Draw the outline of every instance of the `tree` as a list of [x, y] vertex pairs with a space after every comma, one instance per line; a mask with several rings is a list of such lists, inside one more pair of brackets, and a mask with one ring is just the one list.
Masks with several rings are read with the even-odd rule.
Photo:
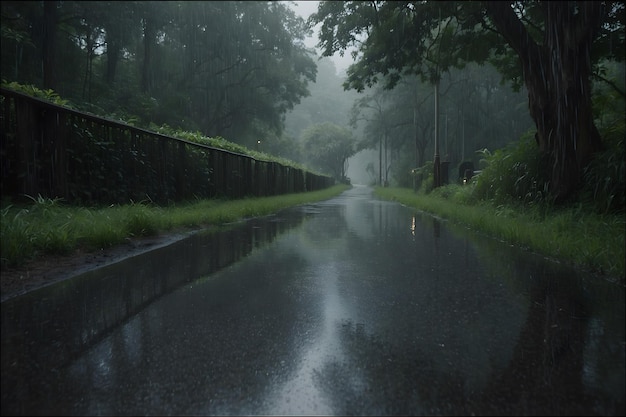
[[143, 32], [143, 55], [141, 85], [141, 92], [149, 94], [153, 92], [155, 85], [154, 73], [157, 66], [154, 54], [157, 46], [157, 36], [164, 33], [163, 30], [167, 23], [172, 20], [172, 12], [173, 6], [171, 2], [157, 2], [148, 1], [148, 2], [138, 2], [138, 12], [140, 16]]
[[2, 1], [0, 5], [2, 20], [1, 47], [3, 79], [54, 89], [64, 97], [94, 112], [128, 121], [142, 127], [167, 124], [172, 127], [201, 132], [208, 136], [220, 136], [243, 145], [254, 145], [259, 134], [281, 135], [285, 114], [309, 94], [308, 84], [316, 78], [316, 65], [303, 40], [310, 31], [302, 18], [295, 15], [285, 2], [250, 2], [236, 1], [214, 2], [133, 2], [87, 1], [16, 2]]
[[43, 54], [43, 85], [44, 89], [57, 89], [57, 79], [56, 74], [57, 70], [56, 65], [56, 44], [58, 17], [57, 11], [58, 5], [56, 1], [48, 1], [44, 3], [44, 14], [43, 25], [44, 29], [43, 44], [42, 50]]
[[338, 180], [342, 181], [346, 180], [347, 160], [355, 154], [355, 140], [350, 130], [340, 126], [330, 123], [325, 123], [311, 126], [303, 131], [302, 136], [303, 150], [308, 161], [311, 165], [328, 173]]
[[[602, 149], [602, 142], [595, 125], [591, 104], [590, 77], [600, 58], [624, 59], [624, 2], [411, 2], [403, 1], [341, 2], [323, 1], [310, 19], [313, 24], [321, 23], [320, 42], [324, 55], [328, 56], [356, 45], [358, 61], [349, 68], [344, 88], [361, 90], [384, 79], [386, 88], [392, 88], [404, 75], [413, 74], [436, 80], [427, 60], [430, 50], [436, 45], [446, 49], [445, 59], [438, 61], [437, 71], [463, 66], [468, 61], [484, 62], [488, 60], [495, 62], [502, 73], [514, 82], [522, 80], [528, 92], [529, 110], [537, 128], [536, 139], [538, 146], [551, 162], [550, 191], [558, 202], [576, 193], [582, 184], [582, 173], [596, 151]], [[454, 22], [445, 45], [437, 42], [440, 27]]]
[[315, 63], [301, 41], [306, 33], [305, 22], [281, 2], [181, 2], [179, 25], [181, 49], [184, 53], [180, 81], [184, 89], [189, 92], [190, 108], [202, 131], [209, 136], [221, 136], [229, 138], [248, 138], [248, 145], [252, 144], [259, 125], [264, 124], [276, 133], [280, 133], [284, 114], [308, 94], [307, 83], [315, 80], [316, 70]]
[[34, 80], [44, 89], [56, 88], [57, 84], [59, 71], [55, 66], [58, 62], [57, 54], [58, 50], [57, 42], [59, 15], [58, 10], [59, 2], [54, 1], [44, 2], [30, 2], [4, 1], [0, 3], [2, 24], [1, 25], [1, 36], [2, 76], [3, 80], [13, 80], [24, 83]]
[[104, 74], [105, 81], [111, 86], [116, 80], [118, 65], [123, 56], [124, 50], [129, 44], [131, 35], [140, 25], [135, 9], [136, 4], [132, 2], [107, 2], [108, 12], [103, 15], [103, 26], [106, 34], [105, 38], [106, 44], [106, 70]]
[[378, 145], [379, 157], [379, 175], [378, 184], [382, 186], [388, 183], [388, 175], [390, 166], [388, 157], [389, 143], [392, 130], [397, 127], [397, 123], [395, 119], [397, 112], [389, 102], [393, 94], [382, 89], [373, 90], [372, 95], [367, 95], [355, 101], [352, 110], [351, 121], [351, 125], [356, 128], [359, 122], [365, 122], [364, 130], [364, 138], [358, 145], [358, 150], [367, 149], [374, 149]]
[[426, 93], [420, 84], [422, 84], [414, 77], [408, 77], [406, 81], [402, 82], [405, 88], [403, 90], [405, 97], [401, 97], [401, 101], [397, 107], [403, 109], [410, 109], [412, 113], [412, 119], [410, 124], [404, 127], [410, 129], [407, 136], [413, 136], [415, 150], [414, 167], [418, 168], [423, 166], [425, 160], [426, 148], [430, 141], [430, 133], [433, 129], [432, 118], [432, 114], [425, 108], [425, 104], [430, 104], [431, 94]]

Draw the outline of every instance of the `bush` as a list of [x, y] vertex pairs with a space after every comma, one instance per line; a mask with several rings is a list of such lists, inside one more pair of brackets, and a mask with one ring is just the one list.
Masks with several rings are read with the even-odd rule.
[[595, 117], [594, 121], [603, 141], [604, 149], [596, 154], [583, 173], [584, 183], [581, 195], [581, 201], [600, 213], [622, 213], [626, 210], [625, 163], [626, 155], [624, 139], [626, 135], [626, 120], [624, 116], [626, 105], [624, 97], [624, 64], [619, 62], [602, 61], [599, 69], [606, 79], [613, 80], [614, 84], [597, 81], [593, 85], [593, 113]]
[[485, 200], [491, 200], [497, 204], [513, 203], [514, 202], [531, 205], [543, 202], [551, 202], [551, 197], [548, 191], [549, 177], [545, 158], [540, 152], [534, 140], [533, 135], [529, 132], [518, 141], [510, 144], [504, 148], [496, 150], [493, 154], [486, 150], [480, 151], [485, 158], [480, 162], [484, 165], [481, 173], [474, 179], [475, 185], [473, 193], [476, 199]]
[[624, 212], [626, 208], [626, 180], [625, 169], [626, 151], [624, 139], [625, 131], [623, 117], [620, 122], [616, 123], [611, 130], [605, 131], [603, 136], [605, 149], [597, 154], [584, 171], [584, 184], [581, 197], [582, 201], [591, 204], [595, 211], [600, 213], [619, 212]]
[[434, 186], [434, 166], [432, 161], [426, 161], [423, 166], [419, 168], [414, 172], [416, 184], [417, 191], [422, 194], [428, 194], [433, 190]]
[[467, 205], [472, 205], [476, 203], [475, 197], [473, 195], [473, 186], [471, 185], [449, 184], [444, 186], [436, 188], [432, 192], [433, 196], [443, 198], [456, 203]]

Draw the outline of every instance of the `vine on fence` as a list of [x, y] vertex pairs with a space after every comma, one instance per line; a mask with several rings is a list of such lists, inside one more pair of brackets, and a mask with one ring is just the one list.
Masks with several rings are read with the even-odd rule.
[[[2, 88], [2, 95], [2, 190], [3, 196], [40, 195], [50, 198], [61, 197], [70, 202], [87, 203], [123, 203], [148, 199], [160, 203], [201, 198], [259, 196], [316, 190], [335, 184], [331, 178], [273, 161], [257, 159], [247, 154], [215, 147], [229, 143], [222, 138], [207, 138], [197, 133], [173, 132], [165, 127], [160, 130], [170, 135], [151, 131], [96, 116]], [[230, 148], [245, 152], [245, 148], [233, 144]], [[43, 95], [54, 96], [49, 91]]]

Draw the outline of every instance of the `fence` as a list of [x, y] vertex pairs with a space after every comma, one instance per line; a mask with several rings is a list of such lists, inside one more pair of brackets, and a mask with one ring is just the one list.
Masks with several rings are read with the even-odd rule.
[[27, 195], [32, 197], [61, 198], [70, 203], [91, 203], [106, 204], [148, 200], [163, 203], [201, 198], [264, 196], [319, 190], [334, 185], [334, 179], [291, 167], [167, 136], [57, 105], [3, 88], [0, 92], [0, 128], [1, 196], [17, 197]]

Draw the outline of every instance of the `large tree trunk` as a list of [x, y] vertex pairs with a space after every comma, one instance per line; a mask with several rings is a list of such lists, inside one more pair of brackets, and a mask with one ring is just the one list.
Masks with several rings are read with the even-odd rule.
[[532, 39], [510, 6], [509, 2], [487, 2], [487, 12], [500, 33], [519, 56], [522, 65], [524, 82], [528, 91], [530, 114], [537, 126], [536, 139], [541, 151], [548, 155], [552, 164], [550, 190], [557, 201], [561, 201], [575, 193], [582, 183], [583, 170], [591, 159], [593, 153], [602, 148], [601, 138], [593, 121], [590, 80], [591, 70], [589, 55], [601, 10], [601, 2], [544, 2], [545, 26], [543, 44], [539, 45]]
[[106, 52], [107, 56], [107, 62], [105, 76], [105, 80], [110, 86], [115, 80], [117, 63], [118, 63], [120, 52], [120, 45], [118, 40], [113, 32], [108, 32], [106, 39], [107, 48]]

